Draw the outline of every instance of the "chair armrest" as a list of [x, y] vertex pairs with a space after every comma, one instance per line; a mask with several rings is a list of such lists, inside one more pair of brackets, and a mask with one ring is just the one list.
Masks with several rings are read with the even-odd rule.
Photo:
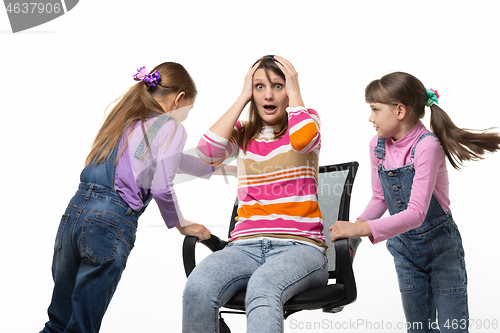
[[[188, 277], [196, 265], [195, 250], [198, 238], [194, 236], [186, 236], [183, 243], [183, 260], [185, 272], [187, 277]], [[222, 240], [214, 235], [210, 235], [212, 236], [208, 239], [200, 242], [206, 246], [213, 252], [223, 249], [227, 244], [228, 242]]]
[[357, 253], [357, 249], [360, 244], [362, 241], [363, 240], [359, 237], [355, 238], [350, 238], [349, 241], [349, 245], [351, 252], [351, 262], [353, 261], [356, 253]]
[[342, 307], [355, 301], [357, 297], [357, 292], [353, 269], [352, 266], [352, 261], [354, 257], [351, 254], [351, 250], [355, 253], [362, 239], [355, 238], [353, 239], [340, 239], [335, 241], [334, 243], [336, 254], [336, 268], [333, 276], [336, 278], [336, 283], [343, 284], [346, 296], [342, 301], [329, 304], [323, 307], [323, 312], [336, 312], [340, 311], [339, 307]]

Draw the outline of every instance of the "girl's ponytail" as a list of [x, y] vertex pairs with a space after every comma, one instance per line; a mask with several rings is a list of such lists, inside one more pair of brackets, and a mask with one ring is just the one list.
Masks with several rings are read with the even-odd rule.
[[437, 104], [430, 105], [431, 111], [430, 125], [433, 132], [439, 139], [446, 155], [449, 161], [454, 168], [458, 170], [462, 166], [464, 161], [480, 160], [487, 150], [492, 153], [500, 149], [500, 136], [498, 133], [486, 132], [489, 130], [473, 131], [457, 127], [445, 111], [441, 109]]

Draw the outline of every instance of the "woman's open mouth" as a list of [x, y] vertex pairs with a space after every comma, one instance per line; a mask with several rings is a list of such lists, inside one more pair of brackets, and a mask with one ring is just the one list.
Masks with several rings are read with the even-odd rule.
[[277, 108], [275, 105], [264, 105], [264, 109], [265, 113], [269, 115], [274, 114]]

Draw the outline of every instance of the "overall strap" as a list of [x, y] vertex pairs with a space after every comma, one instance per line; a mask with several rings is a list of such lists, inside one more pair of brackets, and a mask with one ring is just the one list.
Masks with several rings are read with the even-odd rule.
[[138, 147], [134, 154], [135, 158], [143, 159], [148, 151], [151, 143], [158, 133], [162, 127], [171, 117], [167, 115], [162, 115], [157, 117], [157, 118], [145, 134]]
[[384, 138], [378, 138], [377, 144], [375, 148], [376, 157], [379, 159], [384, 159], [385, 157], [385, 145], [386, 139]]
[[414, 157], [415, 151], [418, 144], [421, 140], [428, 136], [432, 136], [438, 139], [439, 140], [435, 134], [429, 132], [427, 133], [422, 134], [415, 144], [411, 151], [411, 155], [410, 158], [413, 159]]
[[95, 161], [86, 166], [82, 171], [80, 175], [80, 182], [89, 184], [93, 184], [109, 189], [114, 190], [115, 180], [115, 174], [116, 170], [115, 163], [117, 156], [119, 143], [117, 143], [110, 154], [105, 158], [105, 160], [98, 164]]

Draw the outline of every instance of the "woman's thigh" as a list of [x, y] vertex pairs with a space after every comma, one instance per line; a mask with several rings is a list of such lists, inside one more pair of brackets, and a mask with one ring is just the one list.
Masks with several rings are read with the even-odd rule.
[[227, 247], [222, 250], [212, 253], [201, 261], [195, 268], [189, 276], [186, 285], [184, 295], [185, 301], [189, 302], [190, 294], [194, 297], [201, 295], [209, 298], [220, 306], [226, 303], [235, 294], [245, 289], [250, 277], [258, 267], [258, 262], [238, 249], [231, 242]]
[[283, 303], [293, 296], [304, 291], [327, 284], [328, 279], [327, 262], [327, 258], [320, 250], [315, 247], [295, 242], [289, 242], [291, 243], [285, 251], [275, 246], [276, 254], [270, 253], [266, 260], [255, 272], [250, 279], [247, 290], [247, 302], [251, 297], [256, 297], [260, 294], [268, 295], [277, 294], [281, 297]]

